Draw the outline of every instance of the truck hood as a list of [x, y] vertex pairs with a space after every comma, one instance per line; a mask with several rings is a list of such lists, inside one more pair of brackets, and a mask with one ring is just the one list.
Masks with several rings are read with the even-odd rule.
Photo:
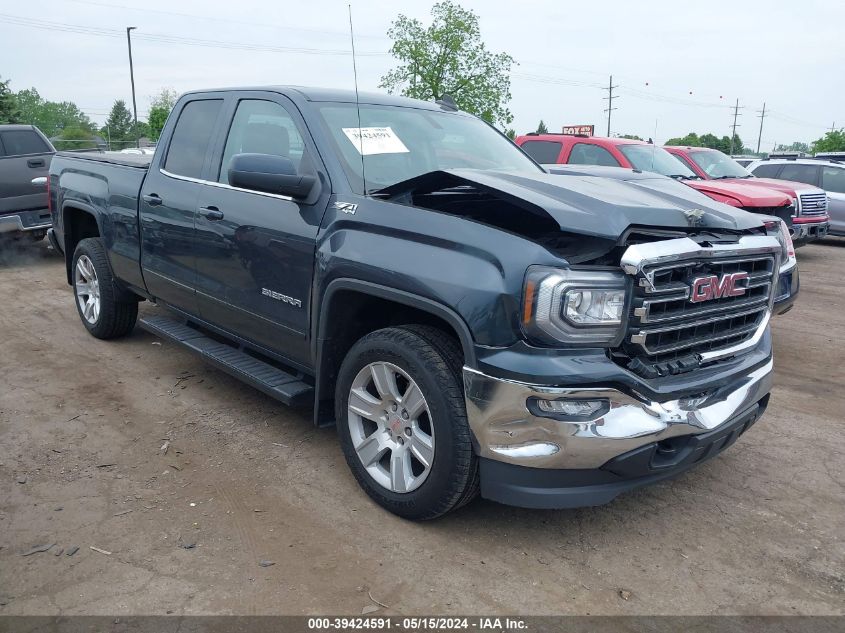
[[762, 186], [782, 192], [794, 197], [800, 193], [805, 194], [811, 193], [818, 194], [825, 192], [821, 189], [812, 185], [797, 182], [773, 179], [769, 178], [761, 178], [756, 177], [749, 179], [743, 181], [746, 183]]
[[711, 194], [736, 199], [741, 207], [776, 207], [791, 204], [791, 197], [783, 192], [741, 179], [727, 179], [725, 180], [689, 180], [683, 181], [689, 186], [706, 194]]
[[752, 214], [732, 208], [690, 191], [685, 187], [673, 187], [669, 190], [654, 188], [651, 180], [629, 182], [592, 176], [547, 174], [539, 172], [535, 174], [464, 169], [450, 169], [430, 172], [380, 190], [378, 195], [407, 205], [459, 212], [461, 207], [460, 194], [466, 195], [469, 202], [482, 211], [473, 213], [482, 222], [485, 205], [492, 213], [501, 211], [493, 206], [497, 200], [534, 215], [547, 216], [563, 231], [615, 240], [633, 226], [667, 229], [685, 229], [692, 226], [719, 230], [740, 231], [762, 227], [760, 220]]

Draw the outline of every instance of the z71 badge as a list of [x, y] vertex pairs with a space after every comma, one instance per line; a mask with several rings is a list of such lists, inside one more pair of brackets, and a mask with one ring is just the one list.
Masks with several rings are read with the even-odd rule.
[[277, 300], [284, 302], [294, 307], [301, 308], [302, 306], [301, 300], [297, 299], [291, 297], [266, 288], [262, 288], [262, 295]]

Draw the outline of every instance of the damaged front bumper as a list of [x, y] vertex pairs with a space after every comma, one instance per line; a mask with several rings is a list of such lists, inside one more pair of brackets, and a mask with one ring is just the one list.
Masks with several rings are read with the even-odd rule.
[[[463, 373], [468, 418], [481, 464], [481, 496], [510, 505], [541, 508], [567, 508], [605, 504], [621, 493], [675, 475], [711, 457], [733, 443], [764, 412], [772, 382], [772, 358], [764, 364], [721, 387], [699, 395], [659, 402], [614, 388], [571, 388], [536, 385], [494, 377], [466, 367]], [[602, 404], [595, 415], [578, 421], [557, 419], [534, 406], [540, 400], [598, 401]]]

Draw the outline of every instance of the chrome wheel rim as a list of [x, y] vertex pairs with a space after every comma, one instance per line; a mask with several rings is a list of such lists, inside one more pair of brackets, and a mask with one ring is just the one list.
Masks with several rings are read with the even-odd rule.
[[85, 320], [90, 324], [96, 324], [100, 311], [100, 291], [98, 278], [93, 263], [87, 255], [81, 255], [77, 261], [74, 273], [74, 287], [80, 312]]
[[423, 394], [416, 382], [404, 370], [388, 362], [375, 362], [367, 365], [359, 371], [351, 385], [348, 401], [348, 424], [354, 449], [360, 461], [369, 474], [380, 486], [395, 493], [407, 493], [417, 489], [428, 478], [434, 459], [434, 435], [430, 410]]

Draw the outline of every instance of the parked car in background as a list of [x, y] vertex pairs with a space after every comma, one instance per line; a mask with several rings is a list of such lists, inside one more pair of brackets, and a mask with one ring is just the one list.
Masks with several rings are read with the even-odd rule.
[[405, 518], [434, 519], [480, 495], [503, 503], [544, 508], [600, 505], [629, 490], [677, 475], [726, 449], [764, 413], [773, 379], [771, 319], [784, 245], [767, 227], [767, 219], [719, 204], [691, 202], [610, 178], [551, 176], [488, 124], [447, 104], [323, 89], [272, 87], [186, 93], [165, 124], [155, 156], [60, 153], [51, 166], [52, 239], [65, 254], [67, 278], [82, 324], [95, 338], [117, 338], [133, 330], [143, 298], [157, 303], [141, 320], [143, 326], [285, 403], [311, 403], [316, 425], [335, 424], [345, 458], [358, 483], [376, 503]]
[[805, 158], [773, 158], [756, 161], [747, 168], [757, 177], [798, 182], [821, 188], [827, 195], [827, 212], [829, 216], [829, 234], [839, 236], [845, 236], [845, 155], [842, 160], [832, 160], [821, 157]]
[[578, 164], [633, 168], [641, 171], [654, 172], [676, 179], [717, 201], [751, 212], [775, 216], [783, 219], [789, 224], [794, 213], [792, 197], [782, 192], [765, 189], [742, 182], [727, 182], [703, 179], [664, 149], [642, 141], [619, 138], [593, 137], [556, 134], [518, 136], [515, 143], [541, 164]]
[[828, 204], [827, 196], [823, 190], [815, 186], [777, 179], [756, 177], [734, 160], [718, 150], [700, 147], [678, 146], [665, 146], [665, 149], [679, 159], [697, 175], [706, 180], [719, 180], [723, 182], [741, 182], [770, 189], [775, 189], [791, 196], [795, 210], [790, 226], [795, 244], [799, 246], [824, 237], [829, 229]]
[[759, 156], [737, 155], [732, 155], [731, 158], [741, 166], [745, 167], [752, 162], [759, 159]]
[[47, 179], [50, 163], [55, 151], [47, 137], [36, 127], [29, 125], [0, 125], [0, 239], [18, 239], [24, 237], [35, 241], [43, 239], [52, 223], [48, 206]]
[[[626, 182], [633, 186], [647, 190], [664, 198], [667, 204], [675, 204], [684, 209], [695, 208], [703, 209], [716, 208], [722, 205], [707, 196], [671, 178], [652, 172], [643, 172], [638, 170], [588, 165], [543, 165], [544, 169], [553, 174], [572, 177], [581, 176], [607, 178]], [[773, 313], [779, 315], [789, 311], [794, 305], [799, 289], [798, 264], [789, 228], [783, 219], [772, 216], [760, 216], [766, 224], [769, 234], [775, 236], [781, 244], [782, 249], [777, 286], [773, 307]]]

